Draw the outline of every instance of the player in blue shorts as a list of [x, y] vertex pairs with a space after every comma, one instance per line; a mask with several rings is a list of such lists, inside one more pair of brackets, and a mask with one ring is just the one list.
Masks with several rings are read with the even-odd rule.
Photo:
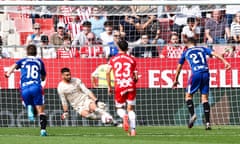
[[213, 56], [221, 60], [225, 65], [226, 70], [231, 68], [230, 64], [224, 59], [224, 58], [208, 48], [196, 46], [196, 42], [194, 38], [189, 38], [186, 44], [187, 48], [182, 54], [181, 58], [180, 58], [178, 66], [177, 66], [175, 78], [173, 84], [173, 88], [174, 88], [179, 84], [178, 79], [183, 64], [184, 64], [185, 60], [187, 60], [190, 66], [192, 73], [191, 77], [189, 78], [188, 83], [186, 90], [185, 100], [189, 111], [191, 115], [188, 125], [189, 128], [192, 128], [194, 123], [196, 119], [197, 118], [194, 110], [193, 95], [197, 90], [200, 90], [201, 96], [201, 103], [202, 101], [205, 116], [206, 124], [206, 130], [211, 130], [210, 121], [210, 106], [208, 102], [209, 84], [210, 75], [209, 74], [209, 69], [207, 61], [207, 56], [213, 57], [211, 56]]
[[37, 49], [35, 45], [28, 45], [26, 49], [27, 51], [27, 57], [19, 60], [11, 66], [10, 66], [9, 70], [5, 73], [5, 77], [7, 77], [7, 78], [13, 73], [15, 69], [20, 69], [21, 75], [20, 88], [22, 99], [27, 107], [28, 109], [28, 115], [31, 121], [31, 115], [33, 118], [33, 107], [35, 108], [40, 119], [40, 123], [41, 129], [40, 134], [41, 136], [45, 136], [47, 135], [46, 131], [47, 119], [46, 115], [44, 111], [44, 98], [42, 94], [42, 90], [41, 81], [44, 81], [46, 77], [46, 73], [44, 64], [42, 60], [36, 57], [37, 53]]

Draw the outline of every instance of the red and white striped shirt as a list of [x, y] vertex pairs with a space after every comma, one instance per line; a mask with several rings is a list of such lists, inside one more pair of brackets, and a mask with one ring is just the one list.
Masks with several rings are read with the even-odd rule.
[[77, 22], [79, 23], [74, 22], [70, 22], [67, 26], [67, 28], [70, 32], [72, 37], [73, 40], [74, 38], [81, 30], [81, 23]]
[[63, 48], [59, 48], [57, 51], [57, 58], [70, 58], [79, 57], [80, 56], [79, 53], [78, 49], [75, 48], [71, 48], [67, 50], [68, 49]]
[[59, 16], [59, 22], [66, 24], [70, 23], [72, 21], [71, 16], [73, 14], [72, 11], [73, 13], [73, 8], [69, 6], [61, 6], [60, 8], [61, 14]]
[[94, 58], [103, 57], [104, 51], [103, 52], [103, 47], [102, 47], [98, 45], [92, 46], [86, 46], [88, 45], [81, 47], [80, 54], [81, 55], [85, 55], [85, 57], [92, 58]]
[[82, 23], [85, 21], [89, 20], [91, 16], [92, 10], [92, 8], [90, 7], [81, 7], [77, 9], [77, 14], [78, 12], [79, 19], [81, 22]]

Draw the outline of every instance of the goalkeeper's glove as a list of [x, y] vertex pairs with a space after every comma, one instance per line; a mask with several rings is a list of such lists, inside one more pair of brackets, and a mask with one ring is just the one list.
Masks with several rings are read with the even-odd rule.
[[98, 108], [103, 109], [105, 109], [106, 105], [104, 102], [101, 102], [97, 100], [95, 102]]
[[67, 110], [66, 112], [65, 112], [61, 115], [61, 119], [64, 120], [69, 118], [69, 114]]

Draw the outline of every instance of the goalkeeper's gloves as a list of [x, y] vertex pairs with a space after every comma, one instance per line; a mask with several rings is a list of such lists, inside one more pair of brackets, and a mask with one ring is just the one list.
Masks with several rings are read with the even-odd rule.
[[65, 112], [61, 115], [61, 119], [64, 120], [69, 118], [69, 114], [67, 110], [66, 112]]
[[97, 100], [95, 102], [98, 108], [103, 109], [105, 109], [106, 105], [104, 102], [101, 102]]

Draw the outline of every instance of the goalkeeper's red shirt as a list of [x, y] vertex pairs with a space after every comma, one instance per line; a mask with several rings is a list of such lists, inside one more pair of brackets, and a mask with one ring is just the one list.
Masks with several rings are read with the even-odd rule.
[[109, 64], [112, 68], [114, 74], [115, 86], [115, 92], [120, 94], [123, 95], [128, 92], [133, 91], [135, 91], [136, 87], [136, 83], [134, 81], [134, 73], [136, 70], [136, 63], [135, 58], [127, 54], [120, 53], [113, 57], [109, 60]]

